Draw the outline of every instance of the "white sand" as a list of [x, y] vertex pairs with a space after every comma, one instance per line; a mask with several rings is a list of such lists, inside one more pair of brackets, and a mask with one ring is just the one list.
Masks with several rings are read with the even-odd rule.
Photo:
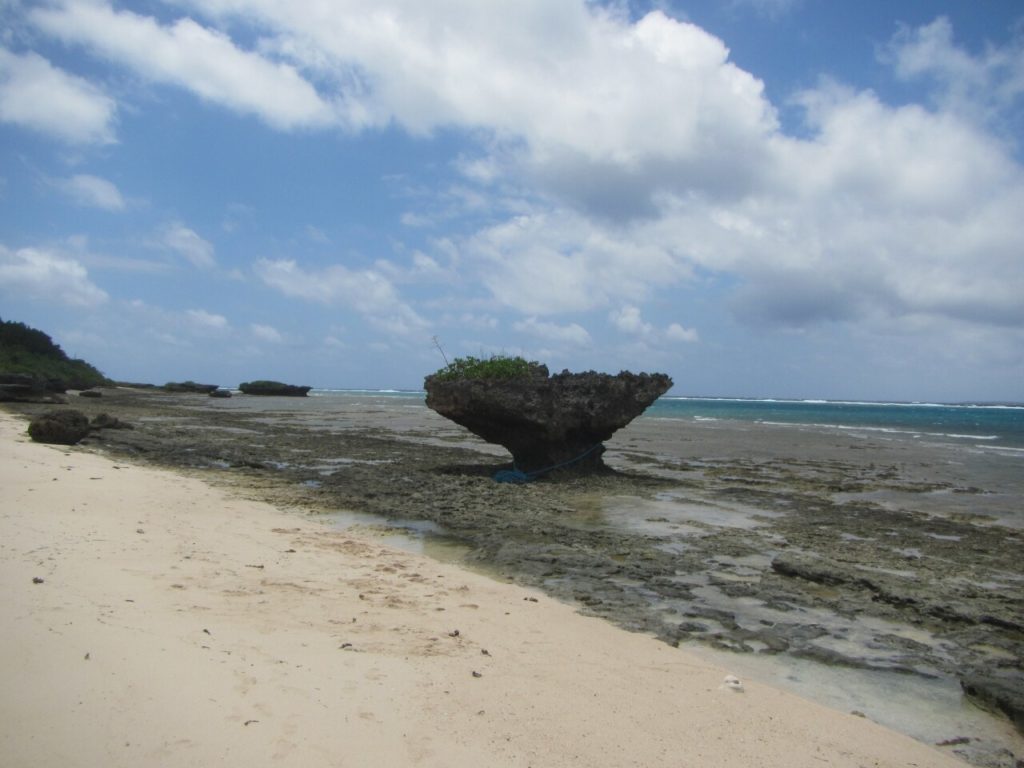
[[722, 686], [726, 671], [643, 635], [630, 634], [541, 595], [345, 533], [332, 532], [314, 519], [236, 497], [191, 478], [27, 441], [22, 420], [0, 413], [0, 588], [4, 604], [0, 635], [0, 763], [6, 768], [149, 766], [514, 766], [775, 767], [962, 766], [960, 761], [861, 718], [831, 710], [748, 680], [740, 693]]

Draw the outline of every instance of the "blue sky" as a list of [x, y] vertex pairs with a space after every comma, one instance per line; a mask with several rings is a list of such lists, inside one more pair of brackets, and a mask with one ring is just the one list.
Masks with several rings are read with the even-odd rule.
[[155, 382], [191, 379], [228, 386], [259, 377], [323, 387], [415, 387], [442, 363], [435, 336], [448, 356], [506, 353], [542, 360], [555, 370], [658, 370], [673, 375], [676, 394], [877, 399], [1024, 401], [1024, 8], [1017, 0], [840, 3], [826, 0], [639, 1], [490, 0], [139, 0], [0, 1], [0, 317], [42, 328], [67, 350], [119, 380]]

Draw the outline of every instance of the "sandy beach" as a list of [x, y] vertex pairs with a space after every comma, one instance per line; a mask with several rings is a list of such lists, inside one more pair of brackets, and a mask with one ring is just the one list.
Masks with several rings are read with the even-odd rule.
[[380, 544], [182, 475], [70, 449], [32, 444], [24, 433], [25, 421], [4, 413], [0, 417], [0, 577], [7, 610], [0, 634], [0, 672], [4, 683], [0, 716], [0, 751], [11, 768], [55, 766], [299, 765], [306, 766], [823, 766], [962, 766], [963, 762], [850, 713], [838, 712], [747, 679], [737, 692], [723, 682], [729, 671], [640, 633], [629, 633], [534, 592]]

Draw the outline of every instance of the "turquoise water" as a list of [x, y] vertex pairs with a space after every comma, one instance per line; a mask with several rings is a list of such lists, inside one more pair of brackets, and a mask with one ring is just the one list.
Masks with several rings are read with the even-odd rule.
[[[696, 420], [728, 420], [755, 423], [774, 423], [871, 430], [920, 438], [937, 438], [1024, 453], [1024, 404], [951, 404], [773, 400], [667, 396], [661, 398], [645, 412], [647, 417]], [[316, 390], [310, 394], [322, 396], [369, 395], [422, 402], [425, 396], [423, 391], [381, 390]]]
[[936, 438], [985, 444], [990, 447], [1024, 451], [1024, 405], [896, 403], [817, 401], [755, 400], [705, 398], [663, 397], [647, 410], [646, 416], [666, 418], [735, 420], [748, 422], [810, 425], [875, 430], [924, 438]]

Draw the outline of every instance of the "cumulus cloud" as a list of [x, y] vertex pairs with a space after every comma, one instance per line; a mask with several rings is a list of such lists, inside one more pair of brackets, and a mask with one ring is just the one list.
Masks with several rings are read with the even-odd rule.
[[64, 41], [87, 46], [102, 56], [125, 65], [148, 79], [185, 88], [206, 101], [243, 113], [253, 114], [275, 127], [283, 129], [330, 124], [333, 120], [331, 106], [320, 98], [315, 88], [289, 64], [270, 60], [257, 53], [240, 49], [229, 37], [185, 17], [166, 27], [150, 17], [127, 11], [116, 11], [109, 4], [92, 0], [68, 0], [55, 6], [34, 9], [28, 16], [36, 27]]
[[59, 188], [80, 205], [98, 208], [110, 211], [119, 211], [124, 209], [126, 205], [124, 199], [116, 185], [106, 179], [86, 174], [78, 174], [69, 178], [60, 180], [58, 184]]
[[640, 308], [628, 305], [618, 310], [612, 312], [609, 317], [614, 326], [623, 332], [642, 336], [647, 336], [654, 332], [653, 326], [642, 320]]
[[609, 321], [621, 332], [650, 344], [659, 344], [665, 341], [674, 343], [678, 342], [693, 343], [699, 341], [699, 335], [695, 329], [684, 327], [678, 323], [673, 322], [662, 331], [643, 319], [640, 308], [630, 305], [626, 305], [609, 313]]
[[[471, 211], [490, 215], [437, 240], [445, 258], [422, 254], [408, 271], [383, 263], [373, 270], [305, 269], [292, 260], [261, 261], [255, 271], [268, 286], [295, 298], [345, 306], [400, 334], [423, 329], [426, 323], [397, 295], [397, 281], [458, 271], [458, 279], [482, 286], [499, 307], [520, 314], [519, 332], [584, 339], [562, 316], [600, 310], [624, 333], [675, 341], [696, 341], [697, 332], [678, 324], [655, 328], [640, 313], [647, 299], [705, 275], [720, 276], [732, 288], [725, 304], [747, 323], [793, 327], [913, 318], [1003, 327], [1024, 325], [1024, 232], [1018, 222], [1024, 206], [1024, 171], [1012, 148], [990, 129], [1003, 110], [1017, 108], [1023, 88], [1020, 40], [972, 53], [957, 45], [946, 19], [902, 32], [886, 50], [897, 77], [930, 78], [941, 87], [932, 105], [888, 105], [876, 94], [825, 80], [794, 97], [806, 120], [798, 136], [784, 133], [758, 79], [734, 64], [722, 39], [658, 10], [633, 20], [617, 4], [523, 0], [507, 13], [475, 0], [427, 3], [416, 0], [294, 0], [181, 0], [196, 16], [167, 24], [93, 0], [67, 0], [29, 13], [38, 29], [115, 61], [153, 82], [177, 85], [236, 112], [251, 114], [278, 128], [342, 126], [352, 131], [394, 126], [417, 136], [454, 128], [477, 143], [457, 160], [472, 194], [462, 208], [407, 216], [407, 224], [447, 224]], [[177, 249], [201, 267], [213, 264], [212, 247], [184, 226]], [[748, 6], [785, 11], [787, 0], [744, 0]], [[255, 50], [238, 44], [231, 32], [260, 37]]]
[[261, 341], [277, 344], [281, 343], [285, 340], [281, 333], [271, 326], [263, 324], [250, 324], [250, 330], [253, 336]]
[[185, 316], [189, 325], [196, 330], [220, 332], [229, 330], [229, 322], [225, 316], [202, 309], [190, 309], [185, 312]]
[[513, 326], [516, 331], [539, 338], [549, 343], [563, 346], [586, 347], [592, 345], [592, 338], [585, 328], [576, 323], [560, 324], [545, 321], [541, 321], [533, 316], [522, 321], [516, 322]]
[[13, 251], [0, 245], [0, 291], [23, 298], [28, 296], [40, 301], [85, 308], [94, 307], [108, 301], [108, 295], [90, 280], [86, 268], [76, 260], [43, 249], [24, 248]]
[[671, 323], [667, 328], [665, 334], [667, 339], [674, 342], [695, 343], [699, 341], [699, 335], [696, 329], [684, 327], [677, 323]]
[[[397, 125], [418, 136], [455, 125], [490, 137], [491, 155], [464, 163], [469, 177], [477, 182], [514, 172], [595, 213], [617, 219], [654, 213], [653, 197], [659, 189], [702, 189], [733, 197], [755, 183], [764, 137], [777, 128], [776, 116], [759, 80], [730, 62], [725, 43], [698, 27], [655, 10], [634, 23], [617, 9], [590, 3], [523, 0], [497, 24], [493, 6], [469, 0], [438, 5], [407, 0], [347, 0], [326, 4], [311, 0], [284, 4], [259, 0], [188, 2], [197, 14], [226, 30], [234, 24], [261, 29], [261, 55], [335, 95], [330, 105], [318, 106], [301, 124], [316, 125], [321, 118], [352, 130]], [[200, 55], [214, 49], [220, 61], [231, 44], [226, 35], [188, 20], [166, 29], [145, 18], [67, 0], [61, 10], [34, 13], [38, 25], [66, 39], [85, 42], [139, 70], [198, 89], [199, 74], [176, 64], [171, 75], [161, 53], [186, 22]], [[254, 63], [231, 67], [239, 78], [204, 97], [229, 105], [241, 94], [252, 94], [251, 109], [261, 114], [270, 108], [275, 89], [257, 83]], [[126, 51], [125, 31], [146, 42]]]
[[114, 126], [116, 103], [100, 89], [87, 81], [53, 66], [48, 60], [33, 52], [18, 54], [0, 47], [0, 121], [42, 132], [65, 142], [75, 144], [107, 144], [115, 141]]
[[937, 86], [937, 101], [943, 107], [965, 118], [990, 120], [1018, 102], [1024, 93], [1024, 35], [1019, 34], [1005, 47], [989, 45], [975, 56], [954, 42], [954, 27], [947, 17], [938, 17], [932, 22], [917, 28], [903, 27], [883, 51], [883, 59], [892, 63], [897, 75], [906, 80], [929, 79]]
[[542, 315], [585, 311], [606, 306], [614, 300], [640, 301], [648, 296], [653, 284], [671, 284], [689, 273], [689, 267], [674, 249], [674, 243], [645, 238], [641, 227], [626, 229], [602, 227], [571, 211], [559, 211], [523, 215], [480, 231], [461, 244], [461, 255], [471, 262], [470, 268], [477, 270], [477, 277], [503, 305], [526, 314]]
[[306, 270], [293, 260], [263, 260], [257, 262], [254, 268], [256, 275], [267, 285], [289, 297], [345, 306], [365, 317], [377, 327], [387, 332], [403, 336], [421, 332], [427, 327], [427, 323], [408, 305], [403, 302], [391, 282], [381, 273], [371, 270], [351, 270], [339, 264], [320, 270]]
[[[525, 2], [497, 25], [491, 9], [472, 2], [453, 2], [440, 9], [420, 3], [353, 0], [332, 7], [300, 1], [287, 7], [259, 0], [217, 0], [192, 5], [222, 27], [246, 17], [263, 25], [266, 49], [338, 89], [366, 126], [396, 124], [415, 134], [450, 125], [482, 131], [482, 157], [461, 160], [469, 181], [491, 186], [497, 179], [514, 177], [532, 202], [521, 215], [489, 225], [457, 243], [462, 262], [502, 305], [531, 318], [642, 303], [654, 293], [689, 279], [696, 269], [731, 275], [739, 287], [730, 304], [747, 321], [795, 326], [851, 321], [871, 315], [933, 315], [996, 324], [1021, 323], [1022, 236], [1016, 222], [1024, 190], [1024, 172], [1004, 143], [945, 102], [938, 108], [885, 105], [877, 95], [826, 81], [796, 96], [807, 120], [801, 137], [784, 135], [760, 81], [731, 62], [726, 44], [703, 29], [655, 11], [635, 21], [608, 8], [582, 3]], [[940, 76], [948, 83], [980, 83], [1003, 104], [1018, 97], [1018, 43], [973, 55], [952, 45], [947, 22], [941, 19], [906, 34], [893, 45], [894, 66], [900, 76]]]
[[193, 230], [179, 222], [172, 222], [165, 226], [160, 235], [160, 243], [180, 255], [196, 267], [203, 269], [210, 269], [216, 265], [213, 245], [204, 239]]

